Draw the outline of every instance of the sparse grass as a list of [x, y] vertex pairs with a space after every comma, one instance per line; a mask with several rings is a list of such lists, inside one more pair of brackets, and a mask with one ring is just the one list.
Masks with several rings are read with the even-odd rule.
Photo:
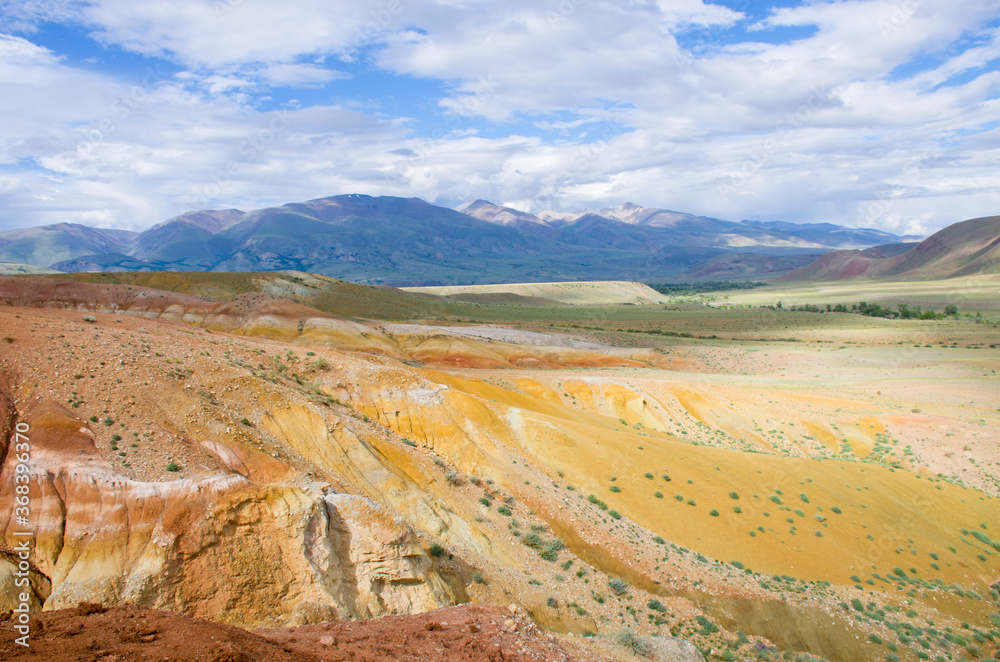
[[614, 593], [614, 594], [619, 596], [624, 595], [628, 592], [630, 586], [628, 582], [619, 578], [611, 578], [608, 583], [610, 588]]
[[652, 654], [652, 650], [648, 643], [646, 642], [630, 629], [624, 629], [615, 636], [615, 641], [629, 652], [642, 657], [648, 657]]

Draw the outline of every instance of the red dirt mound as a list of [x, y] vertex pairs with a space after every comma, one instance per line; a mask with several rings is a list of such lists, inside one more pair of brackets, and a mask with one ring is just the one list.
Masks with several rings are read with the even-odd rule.
[[30, 648], [15, 644], [16, 633], [9, 615], [0, 615], [0, 657], [11, 662], [43, 661], [48, 662], [339, 662], [349, 660], [359, 662], [497, 661], [518, 662], [583, 660], [593, 662], [608, 659], [539, 631], [526, 616], [508, 614], [498, 609], [468, 605], [418, 614], [385, 617], [377, 620], [319, 624], [292, 628], [261, 629], [250, 632], [226, 625], [132, 605], [107, 609], [86, 603], [76, 608], [42, 613], [31, 619]]

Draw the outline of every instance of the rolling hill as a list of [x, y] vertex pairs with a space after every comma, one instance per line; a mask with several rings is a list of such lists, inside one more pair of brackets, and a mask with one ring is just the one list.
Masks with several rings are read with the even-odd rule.
[[507, 300], [502, 295], [513, 295], [522, 299], [549, 304], [605, 305], [622, 304], [658, 304], [667, 303], [669, 299], [646, 285], [634, 282], [592, 281], [588, 282], [553, 283], [525, 283], [437, 287], [405, 288], [409, 291], [463, 300], [501, 303]]
[[854, 250], [834, 251], [823, 255], [810, 264], [778, 279], [783, 282], [812, 281], [830, 281], [858, 279], [931, 280], [1000, 273], [1000, 215], [969, 220], [951, 225], [934, 234], [907, 251], [892, 255], [896, 251], [891, 246], [882, 251], [877, 247], [866, 251]]
[[779, 257], [821, 253], [833, 248], [861, 248], [900, 239], [884, 233], [854, 231], [830, 225], [792, 231], [784, 226], [762, 227], [627, 203], [613, 208], [537, 216], [477, 199], [455, 211], [416, 199], [348, 194], [246, 212], [238, 210], [194, 211], [172, 218], [141, 233], [96, 229], [71, 223], [0, 233], [0, 260], [69, 272], [98, 271], [253, 271], [298, 270], [359, 282], [410, 286], [587, 280], [664, 280], [722, 254], [737, 252]]

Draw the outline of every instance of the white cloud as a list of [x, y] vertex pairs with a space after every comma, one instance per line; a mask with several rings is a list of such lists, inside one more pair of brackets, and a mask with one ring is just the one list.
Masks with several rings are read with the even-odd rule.
[[[840, 222], [904, 231], [996, 212], [1000, 187], [1000, 145], [996, 130], [982, 131], [997, 117], [1000, 74], [993, 70], [1000, 48], [997, 32], [977, 27], [1000, 12], [1000, 0], [906, 3], [893, 0], [817, 1], [777, 10], [759, 25], [758, 42], [730, 43], [693, 55], [677, 44], [676, 31], [699, 25], [718, 38], [746, 18], [734, 11], [697, 0], [628, 2], [436, 0], [309, 1], [219, 0], [92, 0], [76, 14], [103, 43], [181, 63], [186, 71], [139, 86], [73, 68], [55, 54], [20, 37], [0, 37], [0, 163], [39, 163], [42, 167], [13, 171], [20, 186], [0, 189], [5, 221], [20, 224], [91, 218], [108, 225], [143, 227], [193, 206], [255, 206], [348, 192], [418, 196], [449, 205], [479, 196], [537, 210], [635, 202], [722, 217]], [[253, 107], [272, 86], [324, 86], [344, 76], [336, 59], [373, 63], [385, 72], [446, 84], [448, 93], [419, 103], [441, 111], [435, 140], [416, 136], [405, 109], [384, 117], [378, 90], [348, 107], [323, 100], [284, 112], [263, 112]], [[815, 26], [815, 34], [790, 43], [768, 44], [760, 34], [793, 26]], [[936, 64], [909, 78], [895, 79], [891, 74], [920, 56]], [[972, 30], [980, 39], [971, 49], [952, 46]], [[566, 137], [583, 126], [591, 130], [586, 145]], [[481, 124], [493, 124], [492, 138], [475, 134]]]
[[[118, 45], [145, 55], [165, 56], [192, 67], [201, 68], [231, 67], [249, 63], [290, 63], [302, 54], [327, 54], [343, 52], [362, 42], [367, 30], [380, 24], [375, 20], [387, 4], [376, 0], [288, 0], [278, 3], [267, 0], [145, 0], [139, 3], [128, 0], [92, 0], [83, 10], [82, 17], [95, 28], [94, 36], [103, 42]], [[387, 26], [397, 18], [392, 13], [386, 21]]]

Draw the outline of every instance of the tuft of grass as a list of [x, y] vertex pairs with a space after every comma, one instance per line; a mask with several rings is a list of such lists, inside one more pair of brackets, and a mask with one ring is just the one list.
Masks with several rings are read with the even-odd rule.
[[170, 472], [176, 472], [180, 471], [180, 465], [173, 461], [169, 461], [166, 466], [166, 470]]
[[649, 657], [652, 653], [652, 650], [648, 643], [646, 642], [634, 632], [630, 629], [624, 629], [615, 636], [615, 641], [624, 648], [633, 654], [645, 657]]
[[629, 584], [626, 580], [618, 578], [613, 578], [608, 581], [609, 587], [614, 593], [619, 596], [626, 594], [631, 586]]

